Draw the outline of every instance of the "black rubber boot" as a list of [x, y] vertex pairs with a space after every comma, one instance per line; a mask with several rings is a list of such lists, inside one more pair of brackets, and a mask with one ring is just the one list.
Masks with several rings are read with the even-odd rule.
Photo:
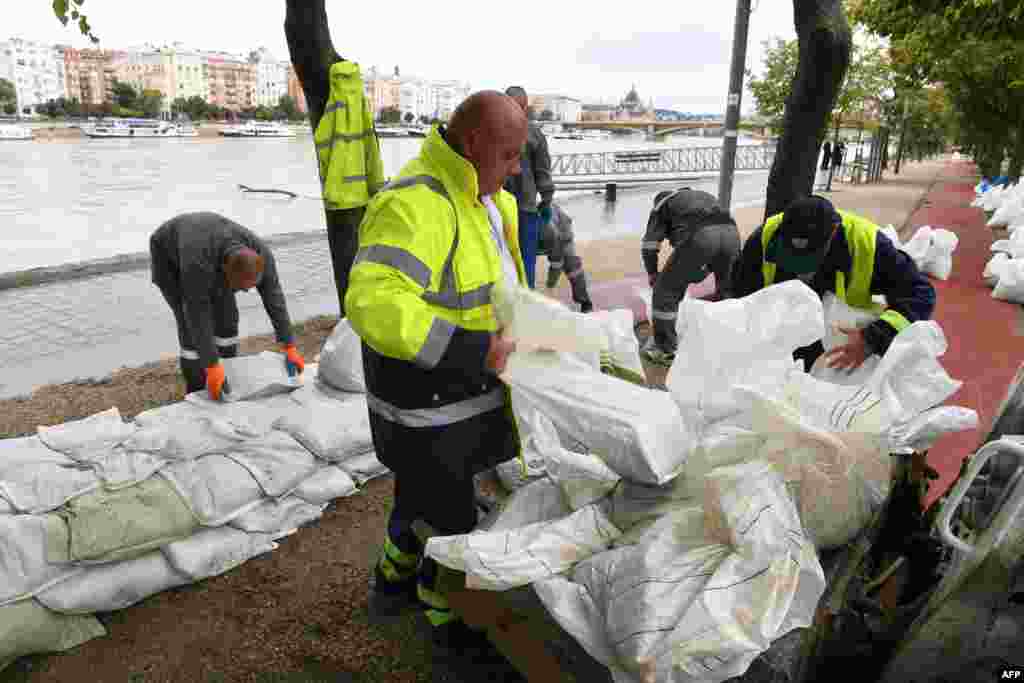
[[203, 390], [206, 385], [206, 373], [199, 359], [193, 360], [180, 357], [179, 362], [186, 385], [186, 393], [191, 393]]

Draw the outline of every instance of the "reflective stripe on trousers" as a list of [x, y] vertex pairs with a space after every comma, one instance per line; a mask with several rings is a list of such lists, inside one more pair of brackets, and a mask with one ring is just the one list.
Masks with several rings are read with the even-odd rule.
[[450, 425], [503, 407], [506, 401], [505, 390], [501, 387], [497, 387], [489, 392], [473, 398], [441, 406], [429, 408], [407, 409], [399, 408], [376, 397], [366, 394], [368, 409], [387, 421], [414, 428], [435, 427]]

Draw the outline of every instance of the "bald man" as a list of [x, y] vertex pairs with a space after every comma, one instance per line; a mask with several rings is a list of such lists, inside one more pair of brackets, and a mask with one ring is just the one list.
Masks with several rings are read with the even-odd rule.
[[520, 172], [520, 153], [528, 134], [525, 114], [511, 98], [494, 90], [475, 93], [459, 105], [448, 126], [437, 126], [424, 141], [420, 153], [371, 201], [360, 229], [359, 249], [346, 298], [349, 321], [362, 340], [370, 423], [377, 456], [394, 474], [394, 504], [377, 568], [371, 610], [389, 614], [419, 602], [433, 627], [435, 644], [458, 650], [486, 647], [485, 636], [468, 628], [448, 607], [438, 564], [423, 555], [422, 541], [412, 529], [419, 522], [438, 535], [470, 533], [477, 524], [473, 476], [519, 454], [520, 448], [507, 390], [498, 377], [515, 345], [502, 337], [490, 304], [495, 286], [522, 286], [526, 280], [518, 242], [518, 213], [515, 199], [501, 188], [507, 177]]
[[246, 228], [216, 213], [201, 212], [183, 214], [169, 220], [156, 229], [150, 240], [152, 282], [157, 285], [174, 314], [180, 343], [180, 364], [189, 394], [207, 388], [211, 399], [219, 400], [225, 385], [224, 372], [220, 359], [236, 357], [238, 348], [238, 311], [234, 292], [257, 288], [284, 352], [289, 373], [302, 373], [305, 361], [294, 345], [288, 312], [271, 251], [263, 241]]

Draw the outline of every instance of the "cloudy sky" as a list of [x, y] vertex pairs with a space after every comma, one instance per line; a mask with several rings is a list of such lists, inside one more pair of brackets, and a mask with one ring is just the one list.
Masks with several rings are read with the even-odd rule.
[[[652, 96], [656, 106], [696, 112], [724, 111], [735, 13], [733, 0], [705, 0], [608, 3], [524, 0], [487, 3], [454, 0], [437, 9], [421, 3], [384, 4], [326, 0], [333, 42], [344, 57], [390, 72], [397, 64], [403, 74], [468, 81], [474, 89], [503, 88], [515, 82], [534, 92], [557, 92], [590, 100], [621, 98], [634, 82], [645, 103]], [[281, 58], [288, 58], [283, 32], [285, 0], [255, 0], [227, 2], [204, 0], [145, 1], [89, 0], [84, 7], [103, 48], [120, 48], [147, 43], [162, 44], [180, 41], [196, 48], [243, 52], [264, 45]], [[17, 11], [6, 11], [0, 38], [15, 37], [87, 47], [75, 28], [63, 28], [52, 14], [50, 0], [18, 0]], [[753, 0], [747, 66], [759, 70], [763, 41], [773, 37], [794, 38], [792, 0]], [[752, 110], [752, 99], [747, 92], [743, 99], [743, 111]]]

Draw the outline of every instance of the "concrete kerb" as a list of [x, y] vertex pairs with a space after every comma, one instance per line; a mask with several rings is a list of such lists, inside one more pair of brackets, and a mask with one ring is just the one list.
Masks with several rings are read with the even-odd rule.
[[[0, 291], [33, 286], [49, 283], [67, 281], [148, 268], [150, 263], [149, 252], [135, 252], [106, 258], [29, 269], [4, 273], [0, 273]], [[272, 247], [283, 246], [326, 239], [326, 229], [306, 232], [285, 234], [266, 238], [264, 242]]]

